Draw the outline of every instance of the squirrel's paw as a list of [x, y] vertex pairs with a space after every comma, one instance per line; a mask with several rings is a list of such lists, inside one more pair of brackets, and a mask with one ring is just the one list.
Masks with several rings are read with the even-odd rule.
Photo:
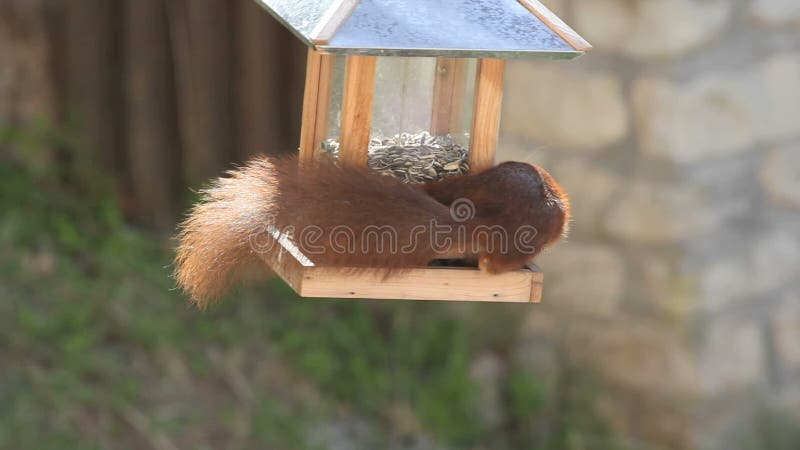
[[484, 253], [478, 257], [478, 266], [482, 273], [497, 274], [520, 269], [525, 265], [526, 261], [521, 261], [517, 258], [506, 255], [495, 255]]

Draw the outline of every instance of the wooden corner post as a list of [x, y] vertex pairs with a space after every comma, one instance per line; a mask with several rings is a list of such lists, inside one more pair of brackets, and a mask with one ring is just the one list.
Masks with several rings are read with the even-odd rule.
[[432, 106], [430, 133], [434, 135], [441, 135], [461, 131], [459, 127], [465, 87], [465, 60], [461, 58], [437, 58]]
[[346, 161], [366, 166], [368, 159], [368, 148], [370, 139], [371, 125], [372, 102], [374, 90], [376, 62], [376, 56], [346, 56], [345, 75], [342, 103], [339, 158]]
[[313, 159], [328, 131], [328, 113], [330, 104], [331, 78], [333, 62], [333, 56], [309, 48], [308, 53], [301, 125], [301, 132], [299, 152], [301, 161], [309, 161]]
[[478, 62], [475, 86], [473, 116], [470, 137], [469, 165], [471, 171], [482, 170], [493, 166], [498, 136], [503, 88], [503, 80], [505, 61], [501, 59], [491, 58], [480, 58]]

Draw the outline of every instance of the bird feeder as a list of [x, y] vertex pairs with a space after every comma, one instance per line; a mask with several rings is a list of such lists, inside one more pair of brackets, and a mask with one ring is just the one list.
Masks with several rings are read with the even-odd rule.
[[[493, 166], [498, 135], [505, 59], [529, 57], [571, 60], [592, 48], [587, 42], [537, 0], [255, 0], [308, 46], [308, 52], [299, 153], [301, 161], [313, 159], [330, 147], [335, 147], [336, 157], [367, 166], [369, 144], [397, 135], [422, 133], [425, 138], [445, 137], [455, 145], [468, 149], [468, 168], [478, 170]], [[497, 275], [485, 274], [471, 267], [420, 267], [385, 279], [379, 270], [348, 271], [316, 266], [284, 236], [274, 235], [285, 251], [267, 262], [300, 296], [313, 297], [538, 302], [541, 298], [543, 274], [534, 267]]]

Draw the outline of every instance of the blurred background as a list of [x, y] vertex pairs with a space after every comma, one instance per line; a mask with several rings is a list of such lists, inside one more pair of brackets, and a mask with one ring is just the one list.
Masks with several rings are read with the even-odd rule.
[[0, 448], [31, 449], [721, 449], [800, 449], [800, 2], [793, 0], [550, 0], [546, 3], [596, 46], [593, 52], [573, 62], [511, 61], [507, 68], [500, 157], [542, 163], [564, 185], [574, 204], [573, 233], [539, 261], [546, 275], [543, 305], [441, 304], [430, 302], [300, 300], [278, 279], [251, 286], [204, 312], [195, 311], [176, 290], [170, 275], [174, 225], [195, 198], [193, 189], [253, 154], [291, 152], [298, 144], [305, 48], [250, 0], [1, 0], [0, 5]]

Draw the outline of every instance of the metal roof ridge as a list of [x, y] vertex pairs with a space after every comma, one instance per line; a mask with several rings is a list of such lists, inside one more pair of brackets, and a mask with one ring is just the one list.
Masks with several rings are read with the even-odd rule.
[[313, 45], [326, 45], [338, 30], [341, 25], [348, 19], [358, 4], [360, 0], [338, 0], [332, 4], [324, 14], [319, 22], [315, 27], [310, 34], [310, 39]]
[[577, 51], [584, 52], [592, 50], [593, 46], [568, 25], [563, 20], [538, 0], [517, 0], [555, 33], [563, 39]]

